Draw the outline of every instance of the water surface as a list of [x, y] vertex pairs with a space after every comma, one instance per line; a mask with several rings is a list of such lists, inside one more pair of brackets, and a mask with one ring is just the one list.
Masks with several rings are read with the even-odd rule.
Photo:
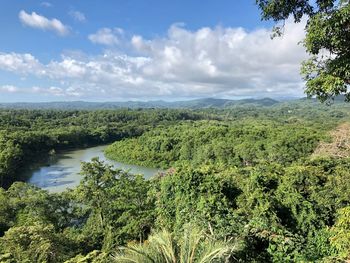
[[134, 174], [143, 174], [145, 178], [149, 178], [160, 171], [157, 169], [134, 165], [126, 164], [110, 160], [105, 157], [103, 152], [107, 145], [103, 146], [99, 146], [82, 149], [63, 151], [51, 156], [47, 160], [32, 166], [34, 167], [28, 169], [25, 174], [26, 178], [29, 178], [28, 182], [51, 192], [61, 192], [68, 188], [73, 188], [77, 186], [81, 179], [81, 175], [79, 175], [81, 168], [81, 161], [90, 161], [92, 158], [97, 157], [101, 160], [106, 162], [112, 165], [116, 168], [126, 170]]

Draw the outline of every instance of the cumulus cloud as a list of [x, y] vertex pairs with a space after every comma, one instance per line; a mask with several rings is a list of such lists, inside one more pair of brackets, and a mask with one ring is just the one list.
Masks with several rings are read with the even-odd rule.
[[[255, 97], [298, 96], [302, 94], [303, 83], [299, 75], [299, 66], [301, 61], [306, 58], [304, 48], [297, 43], [304, 38], [303, 24], [287, 23], [284, 37], [270, 40], [271, 29], [259, 29], [252, 31], [248, 31], [242, 28], [204, 28], [194, 31], [188, 30], [178, 25], [170, 27], [166, 36], [161, 38], [145, 39], [141, 36], [135, 35], [130, 40], [131, 54], [122, 53], [114, 50], [105, 50], [102, 54], [95, 56], [81, 56], [67, 55], [58, 60], [43, 64], [30, 54], [0, 53], [0, 68], [24, 75], [32, 74], [38, 76], [65, 83], [57, 94], [69, 94], [90, 100], [95, 98], [112, 100], [133, 99], [155, 99], [162, 98], [166, 99], [202, 97]], [[91, 41], [109, 46], [119, 43], [118, 35], [124, 32], [110, 29], [101, 29], [96, 34], [88, 36]]]
[[75, 20], [79, 22], [86, 22], [86, 18], [85, 14], [79, 11], [73, 11], [73, 10], [69, 12], [69, 15]]
[[299, 71], [299, 62], [305, 58], [303, 47], [296, 44], [304, 37], [303, 27], [299, 25], [287, 24], [285, 37], [270, 40], [270, 29], [261, 29], [249, 32], [241, 28], [203, 28], [194, 32], [189, 31], [181, 27], [175, 26], [171, 27], [166, 38], [151, 40], [145, 40], [140, 36], [134, 36], [131, 41], [134, 47], [143, 55], [152, 58], [152, 62], [144, 66], [143, 71], [144, 75], [152, 79], [156, 78], [168, 83], [193, 84], [203, 86], [203, 90], [215, 87], [217, 91], [236, 95], [257, 92], [261, 94], [270, 90], [280, 89], [282, 84], [285, 89], [286, 84], [297, 86], [300, 82]]
[[46, 18], [46, 17], [33, 12], [30, 14], [26, 12], [22, 9], [19, 13], [19, 18], [23, 25], [43, 30], [48, 30], [53, 31], [58, 34], [62, 36], [66, 36], [69, 32], [69, 27], [65, 25], [59, 20], [55, 18], [51, 19]]
[[36, 73], [34, 74], [40, 74], [43, 69], [43, 65], [33, 56], [32, 55], [27, 53], [23, 54], [13, 53], [1, 53], [0, 51], [0, 69], [11, 71], [24, 75]]
[[115, 45], [119, 43], [119, 37], [123, 35], [124, 31], [120, 28], [116, 28], [112, 29], [108, 28], [101, 28], [103, 29], [99, 29], [95, 34], [90, 34], [88, 37], [90, 41], [96, 44], [100, 44], [104, 45], [111, 46]]

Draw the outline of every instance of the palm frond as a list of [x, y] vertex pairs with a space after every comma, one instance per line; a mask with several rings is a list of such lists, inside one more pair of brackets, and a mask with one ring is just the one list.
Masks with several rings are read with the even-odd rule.
[[183, 235], [176, 238], [173, 234], [165, 230], [151, 234], [148, 240], [142, 244], [130, 244], [126, 247], [122, 247], [114, 256], [114, 261], [122, 263], [201, 263], [226, 262], [235, 253], [240, 249], [236, 242], [222, 242], [206, 236], [203, 231], [193, 227], [185, 227]]

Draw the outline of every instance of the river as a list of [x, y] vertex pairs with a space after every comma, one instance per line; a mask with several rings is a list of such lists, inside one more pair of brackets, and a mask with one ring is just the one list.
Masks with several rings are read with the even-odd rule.
[[90, 161], [93, 157], [97, 157], [101, 160], [113, 165], [114, 167], [129, 171], [135, 174], [143, 174], [145, 178], [149, 178], [159, 172], [160, 170], [152, 168], [126, 164], [107, 159], [104, 155], [104, 150], [108, 145], [99, 146], [81, 149], [63, 151], [49, 157], [48, 159], [34, 165], [25, 172], [24, 176], [30, 180], [26, 181], [50, 192], [61, 192], [68, 188], [73, 188], [77, 186], [81, 179], [81, 175], [79, 175], [82, 161]]

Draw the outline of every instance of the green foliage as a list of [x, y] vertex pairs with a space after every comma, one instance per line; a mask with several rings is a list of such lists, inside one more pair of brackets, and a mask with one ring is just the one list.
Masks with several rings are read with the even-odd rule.
[[38, 223], [28, 226], [22, 226], [10, 228], [0, 240], [0, 244], [2, 253], [5, 254], [8, 261], [21, 262], [38, 262], [42, 263], [59, 262], [69, 257], [69, 242], [59, 235], [55, 233], [54, 227], [51, 225], [43, 225]]
[[[311, 58], [303, 63], [301, 72], [306, 82], [306, 93], [310, 96], [315, 96], [323, 102], [340, 95], [345, 95], [345, 100], [350, 101], [350, 93], [348, 89], [350, 84], [350, 50], [349, 46], [350, 36], [349, 26], [350, 20], [350, 2], [347, 0], [338, 1], [334, 0], [322, 0], [314, 1], [304, 0], [300, 1], [272, 0], [255, 0], [261, 10], [263, 19], [272, 19], [275, 21], [285, 21], [291, 14], [296, 22], [300, 22], [303, 17], [307, 17], [306, 34], [304, 45]], [[281, 32], [281, 27], [276, 26], [278, 36]]]
[[111, 261], [109, 255], [103, 252], [96, 250], [94, 250], [86, 255], [82, 255], [80, 254], [75, 257], [68, 260], [63, 263], [107, 263]]
[[348, 159], [341, 160], [329, 159], [319, 159], [305, 162], [301, 165], [297, 163], [287, 167], [270, 164], [259, 165], [253, 168], [246, 168], [236, 173], [234, 181], [242, 193], [236, 198], [237, 208], [234, 212], [241, 215], [241, 221], [246, 222], [244, 232], [239, 235], [245, 238], [246, 246], [252, 249], [246, 253], [250, 259], [263, 258], [262, 261], [272, 260], [279, 263], [283, 257], [285, 262], [306, 261], [314, 261], [334, 255], [334, 250], [329, 242], [330, 234], [328, 230], [336, 219], [336, 210], [349, 205], [348, 188], [350, 187], [348, 178], [350, 173]]
[[[0, 110], [0, 177], [6, 189], [0, 188], [0, 262], [65, 262], [69, 263], [88, 262], [101, 263], [114, 261], [159, 262], [210, 262], [277, 262], [340, 262], [348, 258], [349, 245], [350, 167], [349, 159], [328, 157], [320, 158], [310, 157], [320, 140], [330, 140], [326, 133], [340, 121], [348, 120], [349, 106], [337, 103], [326, 109], [313, 101], [299, 101], [276, 105], [270, 108], [236, 107], [225, 109], [208, 109], [199, 111], [165, 110], [71, 111], [24, 111]], [[149, 180], [114, 168], [96, 159], [82, 165], [82, 180], [77, 188], [58, 194], [52, 194], [25, 183], [15, 182], [20, 176], [20, 169], [27, 166], [33, 155], [47, 155], [49, 151], [107, 142], [116, 141], [107, 153], [115, 159], [154, 166], [173, 167]], [[124, 247], [115, 256], [116, 248]]]
[[[147, 197], [151, 182], [146, 180], [140, 175], [132, 175], [120, 170], [115, 170], [96, 159], [89, 163], [83, 164], [82, 171], [83, 178], [80, 185], [76, 189], [60, 194], [50, 194], [33, 186], [23, 183], [15, 183], [6, 191], [0, 188], [0, 224], [1, 228], [0, 249], [0, 257], [17, 262], [62, 262], [77, 254], [88, 255], [74, 258], [72, 262], [89, 262], [89, 258], [95, 262], [104, 262], [115, 246], [124, 244], [132, 240], [145, 241], [154, 221], [154, 199]], [[103, 250], [96, 255], [91, 251], [98, 250]]]
[[245, 166], [253, 166], [263, 161], [276, 162], [283, 164], [287, 164], [309, 155], [313, 152], [318, 142], [324, 135], [322, 131], [317, 127], [310, 126], [303, 127], [298, 124], [288, 123], [280, 123], [264, 120], [266, 121], [241, 121], [233, 123], [213, 122], [206, 122], [184, 123], [174, 126], [157, 128], [145, 133], [139, 137], [117, 141], [106, 149], [106, 154], [109, 158], [125, 162], [129, 162], [149, 166], [155, 166], [165, 168], [175, 165], [182, 162], [187, 162], [196, 165], [208, 163], [221, 163], [227, 165], [240, 167]]
[[153, 224], [154, 210], [153, 202], [148, 197], [148, 190], [150, 187], [150, 182], [145, 180], [141, 175], [131, 175], [121, 170], [115, 170], [111, 167], [102, 163], [98, 159], [93, 159], [91, 163], [83, 163], [82, 168], [82, 175], [84, 176], [80, 184], [75, 190], [76, 200], [84, 207], [84, 211], [87, 222], [83, 229], [86, 236], [91, 242], [95, 241], [94, 247], [98, 246], [102, 239], [102, 249], [108, 251], [116, 245], [124, 244], [130, 240], [138, 240], [143, 241], [147, 236]]
[[214, 167], [206, 166], [199, 168], [193, 168], [186, 166], [178, 168], [164, 177], [159, 178], [159, 187], [156, 192], [157, 199], [156, 203], [157, 221], [157, 225], [175, 232], [179, 232], [187, 222], [192, 222], [204, 228], [210, 228], [216, 230], [217, 235], [223, 237], [232, 236], [236, 232], [241, 231], [242, 222], [239, 222], [238, 217], [233, 212], [236, 207], [235, 198], [240, 194], [240, 190], [236, 188], [232, 179], [232, 174]]
[[21, 168], [25, 167], [39, 157], [47, 156], [52, 149], [57, 150], [106, 143], [128, 137], [139, 136], [145, 131], [161, 124], [171, 124], [180, 120], [194, 120], [212, 118], [209, 116], [184, 110], [132, 110], [123, 109], [115, 111], [59, 111], [49, 110], [45, 111], [39, 110], [0, 110], [0, 187], [9, 187], [14, 181], [27, 179], [21, 177]]
[[338, 252], [340, 257], [344, 259], [349, 259], [350, 257], [350, 207], [348, 206], [341, 209], [339, 209], [338, 214], [337, 220], [331, 230], [332, 234], [332, 236], [330, 240], [332, 245]]
[[115, 262], [128, 262], [161, 263], [165, 262], [174, 263], [194, 263], [225, 262], [234, 256], [234, 255], [239, 249], [239, 244], [216, 241], [204, 235], [204, 232], [191, 225], [186, 226], [184, 232], [177, 236], [165, 230], [154, 233], [149, 237], [148, 241], [142, 244], [130, 244], [124, 248], [120, 248], [120, 251], [114, 257]]

